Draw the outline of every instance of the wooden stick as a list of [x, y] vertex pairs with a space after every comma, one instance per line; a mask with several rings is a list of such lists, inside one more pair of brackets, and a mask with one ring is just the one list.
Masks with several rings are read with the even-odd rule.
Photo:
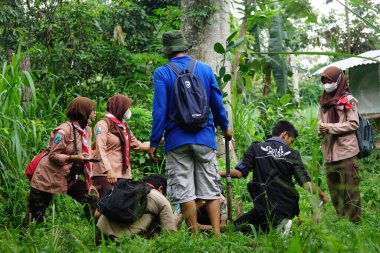
[[231, 187], [232, 189], [230, 170], [230, 165], [229, 146], [229, 141], [226, 137], [225, 139], [225, 146], [226, 168], [226, 172], [227, 190], [227, 220], [231, 221], [232, 223], [232, 204]]

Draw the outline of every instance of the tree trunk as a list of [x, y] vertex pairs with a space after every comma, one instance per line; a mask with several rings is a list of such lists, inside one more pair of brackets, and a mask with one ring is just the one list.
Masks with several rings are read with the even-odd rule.
[[[216, 74], [222, 66], [226, 66], [226, 73], [229, 73], [231, 68], [229, 62], [225, 61], [222, 56], [214, 51], [214, 44], [219, 42], [226, 48], [226, 40], [230, 34], [229, 0], [181, 0], [181, 7], [184, 14], [181, 21], [181, 28], [183, 31], [187, 41], [192, 44], [192, 49], [190, 49], [189, 54], [193, 57], [210, 65], [213, 69]], [[223, 138], [217, 138], [218, 148], [218, 154], [223, 155], [225, 149]], [[230, 124], [230, 128], [233, 129], [232, 112], [229, 104], [225, 104]], [[224, 91], [228, 94], [227, 100], [231, 102], [231, 87], [229, 83], [224, 87]], [[232, 149], [231, 152], [232, 160], [236, 160], [236, 154]], [[208, 14], [207, 17], [200, 15], [201, 11], [203, 14], [205, 10]]]
[[289, 58], [289, 65], [291, 66], [293, 74], [292, 76], [293, 84], [293, 88], [295, 100], [298, 102], [296, 103], [300, 102], [299, 89], [299, 75], [298, 68], [296, 60], [296, 58], [294, 55], [290, 55]]
[[[345, 17], [346, 23], [347, 35], [347, 39], [346, 43], [347, 51], [348, 54], [351, 54], [351, 35], [350, 26], [349, 15], [349, 11], [346, 7], [345, 9]], [[348, 0], [345, 0], [345, 6], [348, 7]]]
[[[214, 45], [217, 41], [226, 47], [226, 40], [230, 34], [229, 13], [229, 0], [224, 1], [216, 0], [181, 0], [181, 6], [184, 14], [182, 17], [181, 26], [187, 41], [193, 45], [192, 49], [190, 50], [190, 54], [195, 58], [208, 64], [217, 72], [221, 66], [223, 58], [213, 50]], [[195, 14], [201, 10], [210, 10], [208, 17], [203, 17]], [[185, 15], [189, 13], [193, 15]]]
[[[232, 77], [231, 80], [230, 84], [231, 88], [234, 86], [237, 79], [237, 73], [240, 61], [241, 52], [240, 51], [240, 46], [238, 46], [235, 50], [235, 55], [233, 64], [231, 72]], [[246, 13], [245, 15], [242, 19], [242, 22], [240, 26], [239, 35], [238, 37], [239, 39], [244, 38], [245, 34], [246, 34], [247, 20], [248, 18]], [[253, 2], [253, 0], [247, 0], [247, 2], [245, 6], [246, 9], [249, 9], [251, 6]], [[233, 92], [231, 89], [231, 93]]]
[[[181, 5], [184, 13], [181, 24], [186, 40], [193, 45], [191, 50], [189, 52], [191, 56], [210, 65], [216, 74], [224, 64], [227, 73], [230, 72], [230, 65], [224, 61], [222, 56], [214, 51], [214, 44], [219, 42], [226, 48], [226, 40], [230, 34], [229, 13], [229, 0], [225, 1], [215, 0], [182, 0]], [[211, 8], [209, 16], [205, 18], [197, 15], [186, 15], [186, 13], [193, 13], [202, 10], [208, 10]], [[227, 84], [223, 90], [228, 94], [228, 99], [230, 102], [231, 95], [230, 88], [230, 84]], [[230, 106], [226, 105], [228, 115], [232, 128], [232, 115]]]
[[269, 92], [270, 92], [271, 80], [271, 76], [272, 70], [270, 66], [271, 65], [266, 65], [264, 69], [264, 80], [263, 95], [264, 97], [268, 96]]
[[[19, 69], [22, 71], [26, 71], [30, 72], [31, 70], [30, 54], [26, 54], [22, 59], [19, 65]], [[27, 87], [23, 87], [22, 90], [22, 102], [25, 103], [26, 103], [32, 99], [32, 93], [31, 88]], [[8, 64], [12, 64], [12, 62], [14, 51], [11, 49], [7, 49], [6, 52], [7, 56], [7, 60]]]

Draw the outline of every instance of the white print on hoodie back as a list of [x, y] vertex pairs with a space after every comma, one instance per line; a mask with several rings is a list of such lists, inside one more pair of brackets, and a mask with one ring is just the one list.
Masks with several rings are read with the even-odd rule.
[[266, 152], [267, 152], [268, 157], [269, 156], [273, 156], [275, 158], [280, 158], [285, 156], [291, 153], [291, 151], [284, 152], [283, 149], [283, 148], [281, 145], [279, 149], [273, 149], [272, 147], [268, 146], [264, 147], [266, 148], [262, 147], [261, 148], [262, 150]]

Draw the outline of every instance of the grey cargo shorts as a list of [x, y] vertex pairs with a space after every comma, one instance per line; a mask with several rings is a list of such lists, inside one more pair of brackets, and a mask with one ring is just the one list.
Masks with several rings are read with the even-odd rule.
[[212, 148], [203, 145], [187, 144], [167, 152], [166, 163], [166, 173], [168, 180], [167, 195], [172, 204], [179, 204], [191, 201], [196, 199], [209, 200], [219, 199], [220, 195], [220, 190], [219, 186], [220, 176], [218, 172], [218, 165], [215, 152]]

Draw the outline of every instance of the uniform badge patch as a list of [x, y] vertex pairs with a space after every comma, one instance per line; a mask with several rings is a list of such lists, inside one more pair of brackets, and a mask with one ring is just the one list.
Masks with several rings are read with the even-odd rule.
[[57, 134], [54, 139], [54, 141], [53, 139], [54, 143], [58, 144], [59, 143], [60, 143], [62, 139], [62, 135], [61, 134]]
[[353, 107], [352, 109], [354, 112], [356, 108], [356, 104], [354, 99], [351, 99], [350, 102], [351, 103]]
[[96, 135], [101, 134], [102, 129], [100, 125], [99, 127], [96, 128]]

